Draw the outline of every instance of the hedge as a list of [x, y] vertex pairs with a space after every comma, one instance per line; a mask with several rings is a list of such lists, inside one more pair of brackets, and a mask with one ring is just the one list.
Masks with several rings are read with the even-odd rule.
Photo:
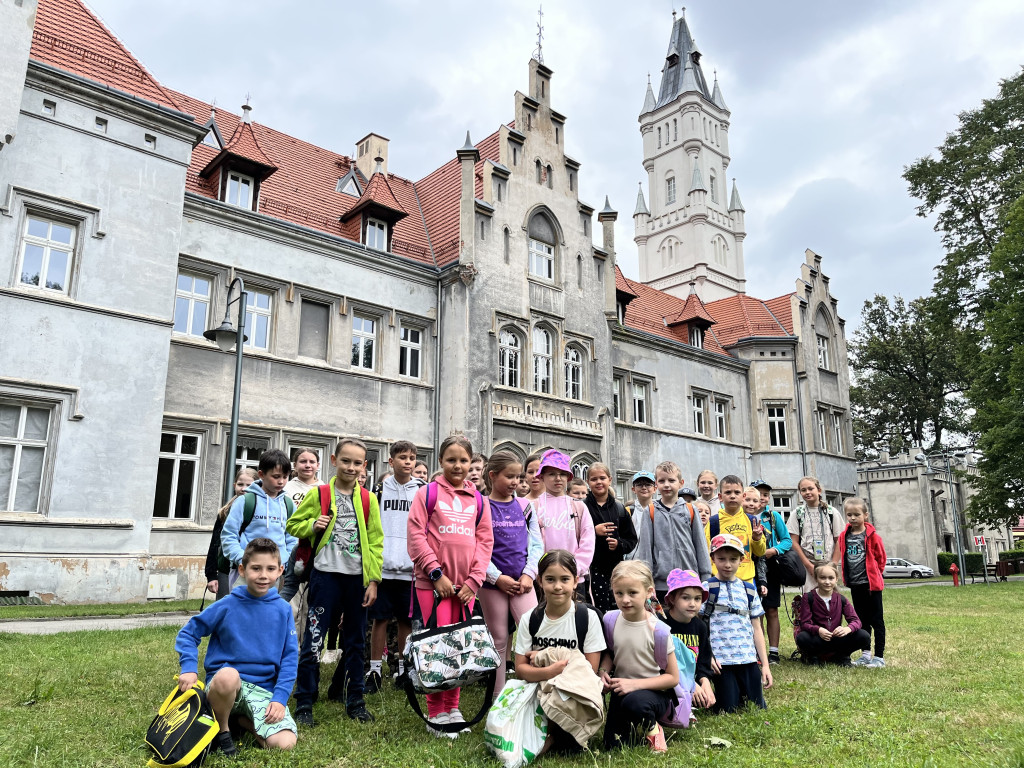
[[1009, 560], [1024, 557], [1024, 549], [1019, 548], [1011, 550], [999, 552], [998, 557], [999, 560]]
[[[983, 554], [979, 552], [964, 552], [965, 567], [968, 573], [982, 573], [985, 567], [985, 563]], [[952, 563], [958, 562], [958, 558], [956, 554], [948, 552], [941, 552], [937, 555], [939, 571], [942, 574], [950, 574], [949, 568]]]

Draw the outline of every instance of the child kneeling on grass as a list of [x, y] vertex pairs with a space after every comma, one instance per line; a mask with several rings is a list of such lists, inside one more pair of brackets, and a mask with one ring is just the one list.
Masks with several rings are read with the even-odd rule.
[[669, 573], [667, 583], [666, 606], [668, 610], [665, 620], [673, 635], [680, 640], [693, 655], [695, 661], [692, 694], [692, 704], [708, 710], [715, 705], [715, 697], [711, 682], [713, 674], [711, 645], [707, 624], [698, 616], [702, 603], [708, 599], [708, 592], [703, 586], [696, 571], [675, 569]]
[[[805, 663], [816, 664], [824, 661], [847, 667], [853, 666], [849, 655], [854, 651], [869, 647], [870, 637], [861, 627], [861, 622], [849, 601], [836, 590], [838, 579], [838, 570], [836, 565], [830, 562], [820, 562], [813, 568], [818, 587], [805, 594], [800, 603], [799, 631], [796, 637], [796, 642]], [[842, 623], [844, 616], [847, 622], [845, 627]]]
[[238, 570], [243, 584], [190, 620], [178, 633], [175, 645], [180, 661], [179, 689], [184, 692], [194, 685], [198, 676], [198, 649], [203, 637], [210, 637], [205, 659], [207, 697], [221, 730], [214, 742], [214, 747], [229, 757], [238, 753], [229, 729], [229, 716], [237, 715], [241, 726], [254, 734], [262, 747], [289, 750], [296, 744], [296, 726], [286, 706], [296, 678], [298, 653], [294, 622], [290, 605], [281, 599], [274, 585], [282, 572], [279, 545], [270, 539], [261, 537], [248, 542]]

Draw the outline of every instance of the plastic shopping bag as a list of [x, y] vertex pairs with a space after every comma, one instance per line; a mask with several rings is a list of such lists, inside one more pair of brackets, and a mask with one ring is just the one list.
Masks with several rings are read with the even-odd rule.
[[485, 742], [505, 768], [520, 768], [535, 760], [547, 737], [548, 721], [539, 704], [537, 683], [529, 683], [519, 680], [511, 680], [501, 691], [488, 715], [484, 732]]

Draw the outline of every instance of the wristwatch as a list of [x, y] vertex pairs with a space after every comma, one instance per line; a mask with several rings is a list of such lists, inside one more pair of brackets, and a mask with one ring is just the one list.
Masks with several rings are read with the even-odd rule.
[[438, 567], [430, 571], [428, 575], [431, 582], [436, 582], [442, 577], [443, 573], [442, 568]]

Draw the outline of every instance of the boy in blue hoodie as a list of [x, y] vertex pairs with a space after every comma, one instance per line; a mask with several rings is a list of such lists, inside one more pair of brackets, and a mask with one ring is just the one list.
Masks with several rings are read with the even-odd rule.
[[[221, 547], [232, 568], [232, 587], [241, 571], [237, 570], [246, 545], [257, 538], [269, 538], [278, 545], [282, 563], [287, 563], [292, 549], [297, 545], [297, 539], [286, 532], [286, 523], [294, 508], [292, 500], [283, 492], [291, 471], [291, 461], [283, 451], [272, 449], [263, 453], [258, 464], [258, 482], [252, 484], [245, 493], [235, 499], [225, 520], [221, 536]], [[251, 493], [255, 495], [255, 506], [250, 521], [245, 521], [245, 508], [246, 496]]]
[[241, 559], [240, 571], [246, 585], [237, 587], [224, 599], [212, 604], [189, 621], [178, 633], [175, 645], [180, 661], [179, 689], [185, 691], [192, 687], [198, 678], [198, 650], [203, 637], [210, 637], [204, 661], [207, 696], [221, 730], [213, 745], [227, 756], [236, 756], [237, 750], [229, 730], [229, 719], [232, 714], [238, 715], [240, 725], [253, 733], [262, 747], [289, 750], [296, 744], [296, 726], [286, 706], [297, 674], [298, 652], [294, 622], [290, 605], [280, 598], [274, 585], [282, 571], [278, 545], [268, 538], [257, 538], [248, 543]]

